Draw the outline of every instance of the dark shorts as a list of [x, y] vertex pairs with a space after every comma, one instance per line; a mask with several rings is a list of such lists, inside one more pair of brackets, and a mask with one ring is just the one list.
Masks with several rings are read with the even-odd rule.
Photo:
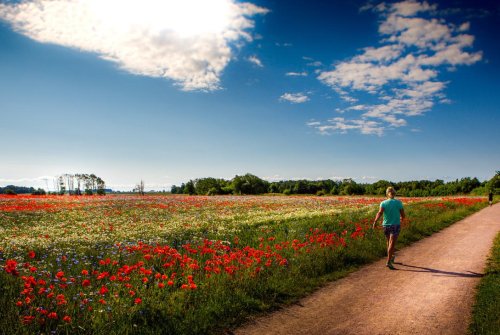
[[385, 236], [388, 237], [391, 235], [393, 235], [398, 236], [400, 232], [401, 227], [399, 226], [401, 225], [392, 225], [388, 226], [384, 226], [383, 228]]

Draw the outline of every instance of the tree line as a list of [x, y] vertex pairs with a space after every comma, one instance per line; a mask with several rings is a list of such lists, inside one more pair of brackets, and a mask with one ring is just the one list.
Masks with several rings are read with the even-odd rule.
[[334, 180], [329, 179], [316, 181], [306, 180], [290, 180], [269, 182], [249, 173], [242, 176], [237, 175], [231, 180], [210, 177], [191, 180], [178, 186], [172, 185], [171, 194], [210, 195], [223, 195], [230, 194], [239, 195], [248, 194], [280, 193], [285, 195], [298, 194], [335, 195], [385, 195], [386, 188], [393, 185], [399, 196], [417, 197], [436, 196], [465, 195], [469, 194], [476, 195], [484, 195], [491, 191], [496, 194], [500, 194], [500, 171], [496, 171], [496, 173], [490, 180], [481, 182], [476, 178], [467, 177], [447, 182], [438, 179], [434, 181], [424, 180], [415, 181], [393, 182], [385, 180], [380, 180], [372, 184], [356, 182], [352, 179]]
[[46, 179], [47, 183], [47, 191], [41, 188], [36, 189], [32, 187], [26, 187], [10, 185], [4, 187], [0, 187], [0, 194], [9, 194], [13, 195], [18, 194], [22, 194], [45, 195], [45, 193], [62, 195], [66, 194], [73, 195], [91, 195], [95, 194], [100, 195], [105, 195], [106, 191], [105, 190], [106, 185], [104, 180], [94, 174], [63, 174], [53, 179], [53, 192], [48, 192], [48, 179]]

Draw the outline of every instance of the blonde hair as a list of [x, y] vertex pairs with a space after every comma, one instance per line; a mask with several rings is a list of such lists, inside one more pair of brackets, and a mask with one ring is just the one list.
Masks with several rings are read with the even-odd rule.
[[390, 197], [394, 197], [396, 194], [396, 193], [395, 189], [391, 186], [386, 189], [386, 196]]

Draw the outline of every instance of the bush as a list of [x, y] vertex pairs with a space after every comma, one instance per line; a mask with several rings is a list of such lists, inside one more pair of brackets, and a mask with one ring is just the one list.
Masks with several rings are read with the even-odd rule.
[[98, 189], [97, 191], [97, 195], [105, 195], [106, 194], [104, 189]]
[[38, 189], [32, 192], [31, 194], [34, 195], [46, 195], [46, 191], [44, 189], [38, 188]]
[[85, 191], [85, 195], [93, 195], [93, 191], [90, 189], [86, 189]]
[[214, 187], [212, 187], [212, 189], [211, 187], [207, 193], [207, 195], [212, 196], [219, 194], [218, 189]]
[[18, 195], [11, 189], [8, 188], [4, 190], [4, 194], [11, 195]]
[[322, 196], [326, 195], [326, 192], [324, 190], [320, 190], [316, 192], [317, 197], [318, 196]]

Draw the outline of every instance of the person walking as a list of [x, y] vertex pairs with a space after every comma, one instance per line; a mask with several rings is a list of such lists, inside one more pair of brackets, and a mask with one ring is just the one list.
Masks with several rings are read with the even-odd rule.
[[490, 208], [491, 207], [493, 202], [493, 194], [491, 190], [489, 192], [488, 199]]
[[373, 223], [372, 228], [375, 228], [378, 220], [383, 214], [383, 222], [382, 224], [387, 243], [387, 261], [386, 265], [389, 269], [394, 270], [393, 261], [394, 263], [395, 256], [394, 252], [396, 243], [400, 232], [400, 228], [401, 220], [405, 218], [405, 214], [402, 202], [399, 200], [395, 199], [396, 192], [393, 187], [387, 187], [386, 193], [387, 199], [381, 202], [378, 213], [377, 213]]

